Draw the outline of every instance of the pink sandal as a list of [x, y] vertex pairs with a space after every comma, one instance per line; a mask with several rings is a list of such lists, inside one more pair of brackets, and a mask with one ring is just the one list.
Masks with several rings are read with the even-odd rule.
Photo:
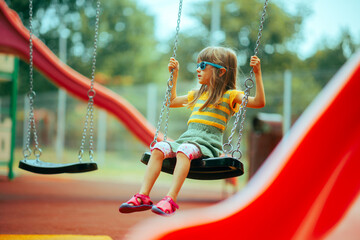
[[[152, 200], [151, 202], [150, 197], [142, 194], [136, 193], [131, 199], [125, 203], [121, 204], [120, 208], [119, 206], [119, 211], [122, 213], [130, 213], [139, 211], [143, 211], [151, 209], [153, 205]], [[140, 203], [138, 199], [142, 200], [140, 201]]]
[[170, 196], [166, 196], [158, 203], [154, 206], [152, 208], [152, 212], [156, 213], [156, 214], [164, 216], [170, 216], [174, 214], [177, 208], [178, 210], [179, 208], [179, 207], [173, 200]]

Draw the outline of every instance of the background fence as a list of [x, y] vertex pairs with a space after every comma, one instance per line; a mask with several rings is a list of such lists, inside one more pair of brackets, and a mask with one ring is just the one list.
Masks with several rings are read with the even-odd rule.
[[[35, 100], [35, 115], [40, 145], [41, 148], [47, 151], [55, 152], [48, 161], [57, 162], [73, 162], [78, 160], [76, 156], [68, 160], [62, 151], [78, 151], [81, 141], [82, 130], [84, 125], [87, 104], [70, 95], [64, 94], [59, 91], [37, 93]], [[100, 164], [105, 161], [105, 152], [114, 152], [116, 157], [127, 160], [138, 160], [143, 152], [149, 147], [142, 145], [113, 115], [96, 108], [94, 113], [95, 117], [95, 158]], [[154, 84], [147, 85], [139, 85], [112, 87], [111, 89], [127, 100], [131, 104], [154, 125], [156, 125], [163, 100], [166, 86], [158, 86]], [[245, 136], [242, 142], [242, 150], [246, 159], [246, 152], [248, 140], [247, 136], [251, 128], [252, 119], [260, 112], [283, 114], [283, 95], [278, 93], [284, 90], [284, 73], [263, 73], [266, 92], [267, 106], [262, 109], [248, 109], [244, 132]], [[313, 82], [307, 80], [311, 73], [300, 73], [291, 75], [296, 89], [292, 96], [290, 115], [293, 121], [301, 113], [317, 94], [321, 88], [312, 84]], [[28, 112], [28, 102], [24, 95], [19, 95], [17, 103], [17, 116], [16, 149], [22, 149], [25, 142]], [[174, 140], [186, 130], [190, 110], [185, 108], [171, 109], [168, 136]], [[0, 96], [0, 123], [8, 117], [9, 97]], [[190, 90], [196, 87], [196, 83], [180, 82], [178, 86], [178, 95], [186, 94]], [[233, 123], [233, 119], [229, 124], [225, 138]]]

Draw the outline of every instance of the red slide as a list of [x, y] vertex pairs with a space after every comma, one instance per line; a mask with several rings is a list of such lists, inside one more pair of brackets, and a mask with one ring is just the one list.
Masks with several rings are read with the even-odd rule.
[[[143, 223], [136, 226], [128, 235], [128, 239], [161, 239], [166, 240], [201, 239], [235, 239], [258, 240], [268, 239], [285, 240], [294, 239], [303, 240], [322, 239], [328, 236], [337, 223], [339, 223], [360, 192], [360, 179], [359, 175], [360, 165], [360, 99], [358, 94], [360, 87], [360, 51], [354, 57], [345, 64], [303, 114], [243, 190], [226, 200], [211, 207], [185, 212], [180, 211], [170, 218], [152, 218]], [[351, 230], [352, 240], [359, 236], [359, 222]]]
[[[84, 101], [88, 101], [87, 92], [90, 87], [90, 80], [63, 63], [38, 39], [34, 38], [33, 44], [34, 58], [33, 57], [34, 66], [46, 76], [50, 80], [57, 85], [73, 95], [78, 97]], [[120, 96], [101, 85], [95, 83], [95, 87], [96, 95], [94, 99], [95, 105], [104, 109], [115, 115], [127, 128], [131, 132], [144, 144], [149, 146], [154, 137], [155, 129], [133, 106]], [[4, 0], [0, 0], [0, 52], [16, 55], [29, 62], [29, 32], [23, 25], [16, 12], [8, 8]]]

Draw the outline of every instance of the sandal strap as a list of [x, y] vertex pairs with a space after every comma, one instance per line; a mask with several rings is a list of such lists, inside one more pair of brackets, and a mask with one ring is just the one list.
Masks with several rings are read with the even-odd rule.
[[175, 202], [170, 196], [166, 196], [165, 199], [166, 197], [168, 202], [169, 200], [169, 202], [172, 206], [173, 207], [176, 209], [179, 209], [179, 207]]
[[163, 198], [156, 206], [160, 209], [165, 212], [166, 212], [168, 209], [169, 213], [173, 213], [177, 209], [179, 209], [179, 206], [173, 200], [170, 196], [167, 196]]
[[[138, 194], [136, 194], [126, 203], [130, 204], [131, 203], [135, 205], [133, 206], [148, 205], [153, 205], [153, 202], [151, 201], [149, 196], [142, 194], [136, 193]], [[141, 204], [138, 200], [138, 198], [141, 199]]]

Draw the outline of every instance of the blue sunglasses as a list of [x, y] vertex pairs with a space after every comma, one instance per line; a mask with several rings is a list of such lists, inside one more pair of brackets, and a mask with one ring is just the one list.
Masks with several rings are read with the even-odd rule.
[[197, 64], [197, 68], [201, 67], [200, 68], [201, 70], [205, 70], [206, 66], [206, 65], [210, 65], [214, 67], [219, 68], [219, 69], [223, 68], [227, 69], [226, 68], [217, 64], [216, 64], [209, 62], [203, 61]]

